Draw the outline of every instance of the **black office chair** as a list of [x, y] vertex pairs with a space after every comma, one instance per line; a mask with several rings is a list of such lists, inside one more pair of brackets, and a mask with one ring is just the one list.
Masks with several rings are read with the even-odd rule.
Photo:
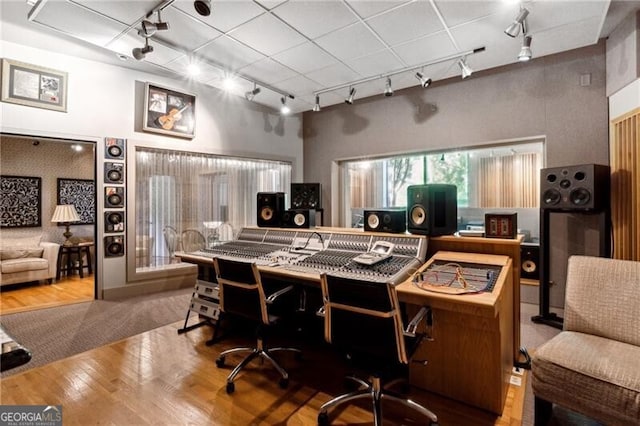
[[[437, 425], [437, 416], [425, 407], [386, 389], [397, 382], [397, 370], [406, 370], [410, 357], [418, 346], [423, 335], [416, 333], [418, 323], [428, 315], [428, 308], [422, 308], [409, 324], [405, 332], [395, 287], [390, 284], [365, 281], [324, 274], [321, 278], [325, 331], [325, 340], [348, 355], [355, 365], [367, 371], [371, 376], [371, 381], [365, 381], [353, 376], [346, 377], [360, 385], [360, 389], [334, 398], [321, 406], [318, 418], [318, 425], [326, 425], [330, 424], [328, 411], [338, 405], [359, 399], [371, 399], [373, 404], [374, 426], [382, 426], [381, 399], [394, 401], [427, 417], [430, 425]], [[383, 388], [383, 381], [390, 378], [395, 378]]]
[[261, 277], [256, 265], [252, 263], [218, 258], [214, 258], [214, 265], [219, 286], [219, 296], [220, 308], [223, 313], [235, 314], [258, 322], [256, 347], [240, 347], [223, 351], [216, 360], [216, 364], [219, 368], [224, 366], [226, 356], [238, 352], [250, 352], [247, 356], [234, 368], [227, 378], [226, 392], [231, 393], [235, 391], [234, 380], [239, 373], [249, 362], [258, 357], [268, 360], [281, 375], [279, 383], [281, 388], [287, 388], [289, 380], [288, 373], [272, 358], [271, 353], [278, 351], [290, 351], [295, 352], [297, 357], [301, 357], [300, 349], [285, 347], [265, 348], [263, 342], [264, 328], [278, 321], [279, 317], [269, 313], [268, 305], [273, 304], [277, 299], [294, 290], [292, 285], [281, 287], [270, 295], [266, 295]]

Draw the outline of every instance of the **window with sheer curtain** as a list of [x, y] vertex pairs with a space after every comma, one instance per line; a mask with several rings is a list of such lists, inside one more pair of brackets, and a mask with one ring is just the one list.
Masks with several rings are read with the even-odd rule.
[[164, 150], [139, 147], [136, 152], [136, 263], [138, 267], [152, 266], [169, 262], [171, 252], [180, 249], [165, 241], [163, 230], [170, 226], [179, 236], [185, 231], [193, 230], [201, 233], [206, 245], [219, 238], [221, 226], [236, 231], [245, 225], [256, 225], [256, 193], [261, 192], [286, 192], [291, 182], [291, 164], [286, 162], [220, 156], [209, 154]]
[[455, 184], [457, 188], [458, 207], [467, 208], [539, 208], [539, 174], [543, 160], [543, 141], [523, 142], [463, 150], [418, 154], [408, 154], [376, 159], [357, 159], [340, 162], [341, 215], [340, 226], [363, 227], [363, 210], [369, 208], [405, 207], [407, 203], [406, 195], [408, 186], [431, 183], [442, 183]]

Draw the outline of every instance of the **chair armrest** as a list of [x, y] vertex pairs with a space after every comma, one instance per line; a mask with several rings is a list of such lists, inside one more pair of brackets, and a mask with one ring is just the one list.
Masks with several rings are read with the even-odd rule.
[[429, 307], [423, 306], [408, 324], [405, 329], [403, 333], [405, 336], [414, 337], [416, 336], [418, 327], [420, 322], [426, 318], [427, 318], [427, 324], [429, 327], [431, 320], [431, 308]]
[[324, 318], [326, 314], [325, 306], [323, 305], [317, 310], [316, 315], [320, 317]]
[[271, 304], [275, 302], [279, 297], [293, 290], [295, 286], [291, 285], [290, 285], [269, 295], [266, 299], [267, 304]]

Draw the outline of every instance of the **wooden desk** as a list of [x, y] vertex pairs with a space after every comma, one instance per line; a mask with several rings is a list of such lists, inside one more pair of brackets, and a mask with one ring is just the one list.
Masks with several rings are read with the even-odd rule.
[[[95, 244], [92, 242], [85, 242], [72, 245], [61, 245], [59, 250], [57, 264], [56, 280], [60, 279], [62, 272], [64, 272], [69, 276], [73, 271], [77, 270], [81, 278], [84, 278], [83, 271], [85, 267], [88, 269], [88, 273], [92, 274], [92, 267], [91, 248]], [[85, 255], [87, 259], [87, 264], [85, 265], [83, 261]], [[76, 267], [74, 263], [74, 257], [78, 263]], [[63, 258], [65, 261], [63, 264]]]
[[[433, 316], [432, 339], [425, 339], [414, 355], [410, 368], [410, 381], [412, 385], [443, 395], [498, 414], [503, 412], [513, 363], [511, 350], [513, 345], [513, 287], [512, 260], [506, 256], [462, 253], [441, 251], [436, 254], [418, 270], [423, 271], [435, 260], [476, 263], [501, 267], [501, 272], [491, 293], [452, 295], [426, 291], [414, 285], [411, 278], [397, 286], [398, 300], [414, 305], [431, 307]], [[417, 362], [424, 360], [424, 364]]]

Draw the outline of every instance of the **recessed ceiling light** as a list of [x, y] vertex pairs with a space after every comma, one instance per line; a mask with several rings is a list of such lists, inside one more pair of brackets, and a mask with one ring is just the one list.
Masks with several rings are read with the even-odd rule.
[[187, 71], [190, 76], [195, 76], [199, 74], [200, 73], [200, 69], [198, 65], [194, 63], [192, 63], [187, 66]]
[[236, 83], [233, 77], [228, 76], [230, 77], [226, 77], [223, 83], [223, 86], [226, 91], [231, 91], [236, 87]]
[[127, 56], [123, 54], [119, 54], [119, 53], [116, 55], [118, 59], [122, 61], [126, 61], [128, 60], [128, 56]]

